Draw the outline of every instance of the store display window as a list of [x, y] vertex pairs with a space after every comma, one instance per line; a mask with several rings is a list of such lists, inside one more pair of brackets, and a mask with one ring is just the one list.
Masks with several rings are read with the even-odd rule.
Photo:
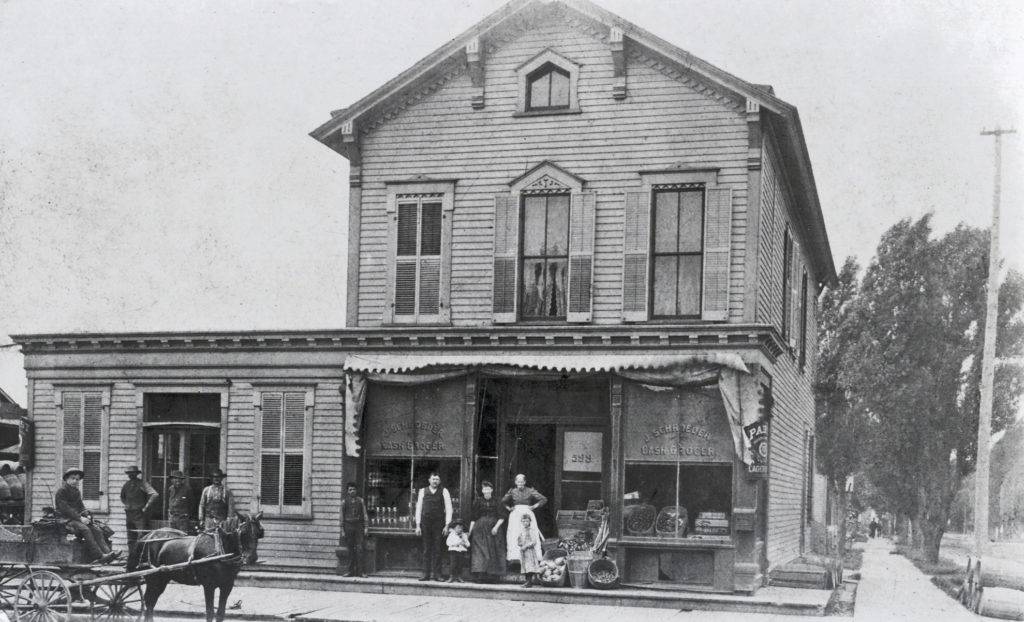
[[457, 379], [447, 382], [408, 386], [370, 385], [364, 420], [364, 495], [372, 529], [412, 530], [416, 527], [414, 522], [416, 491], [428, 484], [429, 475], [436, 471], [451, 495], [455, 513], [459, 512], [460, 469], [463, 446], [463, 422], [462, 409], [465, 381]]

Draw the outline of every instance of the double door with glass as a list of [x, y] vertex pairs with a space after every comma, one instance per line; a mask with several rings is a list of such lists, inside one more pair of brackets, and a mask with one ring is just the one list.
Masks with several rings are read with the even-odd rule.
[[220, 466], [220, 428], [202, 427], [176, 427], [172, 428], [150, 428], [146, 430], [144, 446], [145, 456], [145, 476], [160, 495], [159, 504], [159, 519], [167, 520], [167, 490], [172, 472], [180, 469], [185, 475], [192, 491], [192, 505], [189, 516], [196, 519], [199, 496], [204, 487], [210, 483], [210, 473]]

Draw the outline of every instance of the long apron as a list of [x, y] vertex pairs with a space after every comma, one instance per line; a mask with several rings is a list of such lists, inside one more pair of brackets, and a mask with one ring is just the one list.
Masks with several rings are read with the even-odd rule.
[[543, 537], [538, 527], [536, 518], [533, 512], [528, 505], [515, 505], [509, 515], [508, 526], [506, 537], [506, 559], [510, 561], [521, 561], [521, 555], [518, 542], [518, 537], [522, 530], [522, 515], [529, 515], [531, 518], [531, 529], [538, 543], [543, 541]]
[[475, 573], [484, 573], [492, 575], [501, 576], [505, 574], [505, 564], [500, 547], [499, 536], [490, 534], [498, 519], [493, 516], [484, 516], [476, 521], [471, 537], [471, 571]]

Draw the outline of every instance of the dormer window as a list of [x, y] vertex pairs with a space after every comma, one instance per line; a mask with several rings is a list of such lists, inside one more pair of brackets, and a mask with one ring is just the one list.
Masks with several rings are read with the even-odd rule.
[[569, 72], [559, 68], [551, 63], [546, 63], [527, 77], [527, 111], [547, 111], [568, 109], [570, 102], [570, 79]]
[[579, 113], [578, 91], [579, 65], [551, 50], [545, 50], [516, 69], [519, 90], [516, 116], [529, 116], [551, 114], [568, 114]]

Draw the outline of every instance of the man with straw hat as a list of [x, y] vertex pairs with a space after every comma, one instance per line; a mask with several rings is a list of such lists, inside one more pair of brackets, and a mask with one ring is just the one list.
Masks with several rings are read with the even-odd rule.
[[121, 490], [120, 497], [125, 510], [128, 545], [128, 550], [131, 551], [139, 537], [140, 533], [149, 530], [149, 514], [159, 497], [158, 493], [149, 483], [140, 477], [142, 471], [136, 466], [131, 466], [125, 472], [128, 478]]
[[170, 527], [187, 533], [191, 532], [190, 516], [193, 504], [193, 494], [190, 486], [182, 471], [174, 470], [169, 475], [170, 481], [166, 492], [167, 514]]
[[91, 512], [85, 508], [79, 486], [86, 473], [81, 469], [73, 467], [64, 471], [63, 478], [63, 484], [54, 495], [54, 504], [56, 512], [60, 517], [66, 520], [66, 528], [83, 541], [89, 560], [107, 564], [121, 554], [117, 551], [113, 551], [108, 547], [102, 531], [98, 525], [93, 521]]
[[218, 467], [211, 474], [212, 483], [202, 491], [198, 512], [200, 522], [204, 530], [216, 529], [233, 511], [233, 501], [231, 493], [223, 482], [226, 474]]

